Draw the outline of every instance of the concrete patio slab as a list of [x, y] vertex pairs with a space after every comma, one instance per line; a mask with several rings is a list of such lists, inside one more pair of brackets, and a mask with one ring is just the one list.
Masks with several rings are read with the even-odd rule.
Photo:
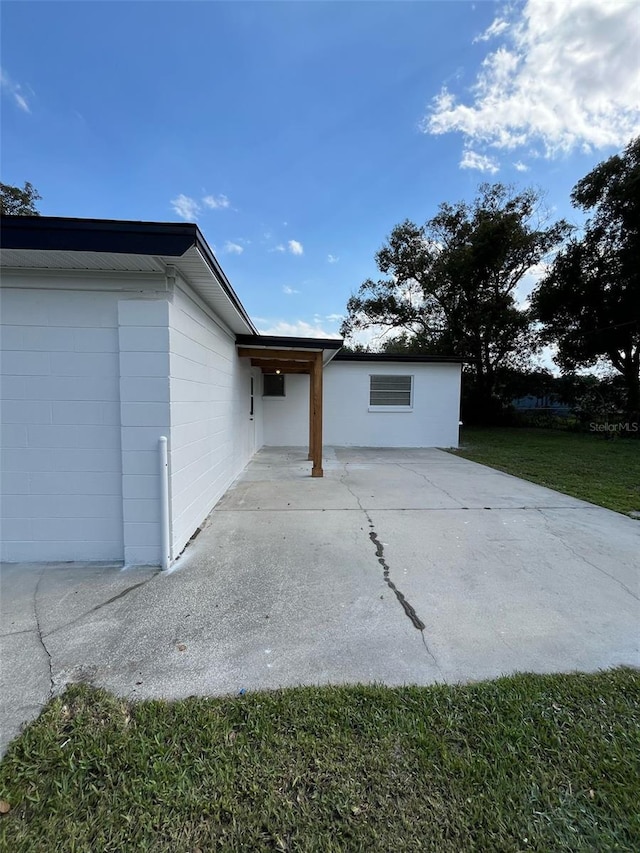
[[326, 451], [324, 479], [310, 479], [307, 457], [300, 449], [266, 449], [260, 452], [216, 507], [203, 529], [168, 575], [154, 569], [80, 564], [3, 566], [1, 587], [2, 747], [68, 682], [88, 681], [133, 698], [211, 695], [299, 684], [374, 682], [392, 684], [466, 681], [520, 671], [588, 671], [620, 664], [638, 665], [640, 522], [437, 450], [337, 448]]

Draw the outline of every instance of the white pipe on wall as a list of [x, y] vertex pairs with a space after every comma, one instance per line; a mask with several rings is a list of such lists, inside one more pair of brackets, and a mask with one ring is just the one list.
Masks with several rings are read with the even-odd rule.
[[162, 435], [159, 439], [159, 463], [160, 485], [161, 541], [161, 566], [162, 570], [168, 570], [171, 561], [170, 546], [169, 501], [169, 483], [168, 460], [167, 437]]

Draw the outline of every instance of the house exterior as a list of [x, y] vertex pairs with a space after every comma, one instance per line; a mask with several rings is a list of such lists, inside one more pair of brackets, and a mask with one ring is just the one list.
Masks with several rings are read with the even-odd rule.
[[1, 417], [0, 518], [0, 558], [6, 561], [121, 561], [125, 564], [170, 565], [253, 454], [264, 445], [290, 445], [308, 448], [312, 476], [322, 476], [322, 446], [452, 446], [457, 445], [460, 389], [460, 360], [340, 353], [340, 339], [271, 338], [259, 334], [196, 225], [37, 217], [2, 217], [0, 316], [0, 413]]

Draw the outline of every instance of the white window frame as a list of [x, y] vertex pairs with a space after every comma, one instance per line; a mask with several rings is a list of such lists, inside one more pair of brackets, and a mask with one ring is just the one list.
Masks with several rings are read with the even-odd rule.
[[[369, 381], [368, 396], [369, 402], [368, 411], [378, 413], [411, 413], [413, 410], [414, 400], [415, 378], [415, 374], [399, 373], [386, 373], [384, 374], [378, 373], [369, 374]], [[410, 396], [410, 405], [406, 406], [380, 405], [371, 405], [371, 378], [380, 376], [389, 377], [400, 376], [404, 377], [409, 376], [411, 381]]]

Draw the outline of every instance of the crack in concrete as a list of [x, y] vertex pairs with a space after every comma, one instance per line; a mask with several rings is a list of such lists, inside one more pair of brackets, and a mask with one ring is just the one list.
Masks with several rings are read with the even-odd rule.
[[10, 632], [2, 633], [0, 634], [0, 638], [10, 637], [19, 635], [27, 633], [33, 633], [33, 628], [24, 629]]
[[424, 474], [415, 470], [412, 468], [400, 463], [395, 463], [397, 467], [419, 476], [435, 489], [442, 491], [448, 497], [462, 508], [466, 508], [461, 502], [441, 486], [437, 485]]
[[127, 595], [131, 592], [145, 585], [155, 577], [157, 573], [154, 573], [148, 578], [127, 588], [121, 592], [105, 601], [91, 608], [69, 622], [61, 625], [53, 629], [43, 636], [49, 637], [62, 630], [70, 627], [83, 619], [87, 616], [96, 612]]
[[40, 623], [37, 605], [37, 598], [40, 585], [46, 569], [43, 567], [34, 590], [33, 603], [34, 616], [36, 624], [36, 632], [41, 645], [47, 657], [48, 662], [49, 680], [48, 702], [53, 696], [55, 686], [53, 676], [52, 657], [44, 641]]
[[640, 597], [623, 582], [601, 567], [587, 559], [586, 557], [575, 550], [566, 540], [550, 530], [550, 525], [549, 520], [544, 514], [541, 508], [534, 508], [539, 512], [543, 519], [546, 526], [551, 534], [575, 557], [593, 568], [602, 574], [608, 577], [616, 583], [636, 600], [640, 601]]
[[345, 478], [349, 476], [347, 463], [343, 463], [344, 467], [344, 476], [340, 478], [341, 482], [354, 498], [366, 518], [370, 528], [369, 537], [376, 549], [375, 553], [379, 563], [383, 568], [383, 580], [392, 591], [412, 624], [420, 633], [424, 647], [437, 669], [441, 672], [439, 665], [425, 638], [426, 625], [419, 617], [414, 608], [390, 578], [390, 568], [384, 555], [384, 548], [376, 533], [374, 524], [367, 510], [363, 507], [359, 497], [348, 485]]

